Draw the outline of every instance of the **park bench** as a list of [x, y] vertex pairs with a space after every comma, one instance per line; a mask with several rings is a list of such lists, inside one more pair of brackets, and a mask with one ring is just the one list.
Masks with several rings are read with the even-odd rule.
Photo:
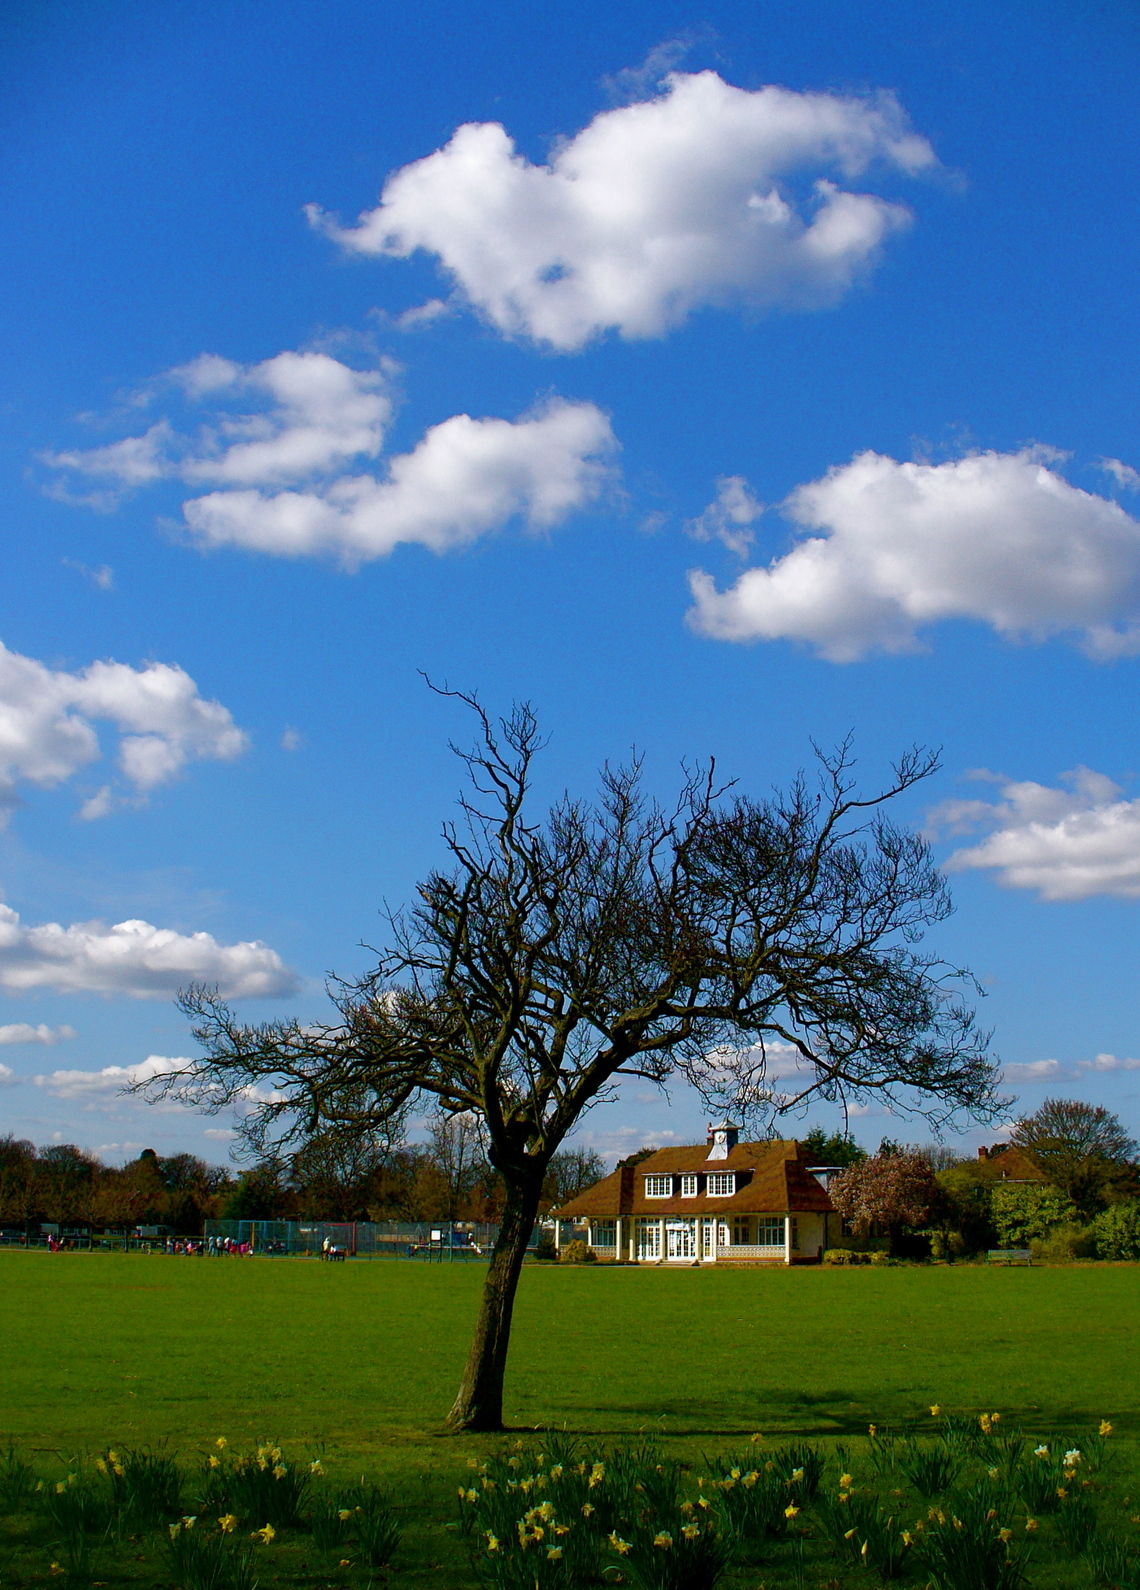
[[988, 1264], [1015, 1265], [1020, 1264], [1030, 1266], [1032, 1262], [1032, 1254], [1030, 1249], [997, 1249], [988, 1251], [986, 1257]]

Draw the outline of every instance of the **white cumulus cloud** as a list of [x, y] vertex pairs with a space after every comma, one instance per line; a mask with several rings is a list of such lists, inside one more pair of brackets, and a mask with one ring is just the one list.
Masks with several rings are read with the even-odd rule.
[[[381, 473], [360, 473], [357, 460], [378, 456], [392, 408], [387, 371], [355, 371], [326, 354], [289, 352], [248, 368], [207, 354], [165, 376], [194, 401], [224, 401], [257, 390], [272, 400], [266, 413], [216, 413], [194, 438], [179, 435], [163, 420], [143, 436], [89, 451], [43, 455], [54, 468], [131, 488], [161, 477], [218, 488], [183, 503], [189, 533], [204, 547], [231, 545], [282, 556], [330, 556], [348, 568], [388, 554], [399, 543], [418, 543], [439, 552], [463, 546], [520, 518], [533, 530], [546, 530], [594, 502], [611, 476], [616, 443], [608, 418], [592, 403], [552, 399], [516, 420], [457, 414], [428, 429], [411, 452], [390, 457]], [[143, 472], [138, 463], [141, 448], [149, 462]], [[102, 814], [99, 796], [89, 816]]]
[[849, 662], [875, 650], [896, 652], [916, 649], [921, 627], [951, 618], [985, 622], [1004, 637], [1037, 639], [1073, 633], [1084, 651], [1097, 660], [1140, 653], [1140, 524], [1114, 501], [1074, 487], [1056, 470], [1057, 453], [1035, 447], [1014, 453], [982, 452], [940, 464], [906, 463], [869, 451], [794, 491], [782, 506], [788, 518], [808, 534], [766, 567], [749, 568], [724, 592], [701, 570], [689, 576], [695, 603], [688, 620], [699, 633], [731, 641], [791, 639], [807, 642], [832, 661]]
[[1140, 800], [1121, 799], [1121, 788], [1106, 776], [1080, 766], [1063, 777], [1061, 788], [1028, 781], [1001, 781], [1000, 801], [947, 802], [930, 814], [931, 833], [947, 828], [953, 831], [984, 825], [994, 830], [978, 844], [956, 850], [945, 864], [947, 871], [993, 869], [1003, 886], [1036, 890], [1044, 900], [1074, 901], [1100, 895], [1140, 899]]
[[184, 515], [193, 533], [206, 546], [233, 545], [284, 556], [330, 555], [347, 567], [388, 554], [399, 543], [419, 543], [438, 553], [467, 544], [520, 516], [535, 531], [549, 528], [597, 499], [609, 475], [608, 459], [616, 445], [608, 420], [594, 404], [552, 401], [538, 412], [515, 421], [457, 415], [429, 429], [412, 453], [392, 458], [386, 479], [367, 475], [342, 478], [320, 490], [286, 491], [269, 495], [255, 491], [216, 492], [184, 504]]
[[351, 252], [406, 257], [419, 249], [435, 255], [469, 301], [499, 330], [572, 351], [611, 327], [628, 339], [662, 335], [703, 305], [809, 308], [835, 302], [874, 261], [886, 236], [910, 221], [905, 207], [836, 184], [862, 177], [876, 161], [911, 177], [937, 165], [930, 144], [911, 130], [898, 103], [888, 94], [860, 98], [768, 87], [746, 92], [708, 72], [669, 74], [655, 97], [601, 113], [588, 126], [558, 146], [548, 164], [531, 164], [499, 123], [465, 124], [443, 148], [391, 175], [377, 207], [361, 215], [355, 227], [341, 228], [311, 205], [309, 218]]
[[1102, 1073], [1113, 1072], [1123, 1070], [1128, 1071], [1140, 1069], [1140, 1058], [1120, 1058], [1110, 1053], [1098, 1053], [1092, 1061], [1078, 1061], [1078, 1066], [1081, 1070]]
[[55, 1097], [63, 1100], [96, 1102], [119, 1093], [125, 1088], [140, 1082], [147, 1082], [189, 1064], [185, 1059], [150, 1055], [146, 1060], [132, 1066], [110, 1066], [97, 1070], [58, 1070], [34, 1078], [35, 1085], [44, 1089]]
[[76, 1036], [75, 1030], [66, 1024], [54, 1029], [43, 1023], [33, 1026], [27, 1023], [0, 1024], [0, 1045], [29, 1044], [53, 1045], [61, 1041], [72, 1039]]
[[[137, 668], [111, 661], [98, 661], [77, 672], [51, 669], [39, 661], [8, 650], [0, 642], [0, 806], [13, 803], [16, 786], [22, 781], [45, 787], [62, 782], [101, 756], [95, 721], [108, 721], [119, 731], [118, 758], [121, 771], [141, 796], [173, 778], [190, 760], [235, 758], [247, 748], [247, 737], [220, 702], [203, 699], [194, 680], [179, 666], [152, 662]], [[109, 787], [88, 803], [87, 816], [102, 816], [112, 805]]]
[[1024, 1084], [1040, 1083], [1060, 1079], [1062, 1074], [1060, 1064], [1056, 1059], [1047, 1059], [1038, 1061], [1006, 1064], [1002, 1069], [1003, 1081]]
[[143, 434], [93, 449], [44, 453], [41, 460], [59, 471], [104, 481], [125, 492], [164, 479], [232, 486], [277, 486], [341, 467], [351, 458], [377, 455], [393, 408], [385, 369], [358, 371], [321, 352], [287, 351], [249, 367], [207, 353], [161, 378], [179, 387], [191, 401], [256, 398], [264, 406], [255, 412], [236, 413], [220, 410], [193, 436], [179, 434], [164, 417]]
[[12, 1069], [6, 1065], [0, 1064], [0, 1087], [4, 1087], [17, 1085], [20, 1080]]
[[268, 997], [292, 993], [299, 981], [272, 949], [257, 940], [224, 945], [204, 931], [186, 935], [134, 919], [109, 926], [98, 921], [66, 926], [55, 923], [26, 927], [13, 909], [0, 903], [0, 987], [17, 990], [45, 987], [64, 993], [85, 992], [143, 997], [168, 997], [190, 982], [218, 985], [224, 997]]

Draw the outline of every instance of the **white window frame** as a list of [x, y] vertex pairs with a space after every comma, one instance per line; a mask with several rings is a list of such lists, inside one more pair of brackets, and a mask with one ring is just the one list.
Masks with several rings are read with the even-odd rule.
[[591, 1245], [595, 1247], [610, 1248], [616, 1248], [616, 1220], [599, 1220], [592, 1222], [590, 1230]]
[[751, 1222], [751, 1216], [745, 1215], [734, 1217], [733, 1222], [732, 1242], [733, 1246], [744, 1245], [750, 1245], [752, 1241]]
[[697, 1255], [697, 1245], [698, 1237], [696, 1221], [691, 1219], [674, 1219], [665, 1220], [666, 1248], [666, 1258], [670, 1260], [693, 1260]]
[[681, 1184], [680, 1195], [683, 1197], [695, 1197], [698, 1193], [698, 1176], [695, 1174], [686, 1174], [681, 1176]]
[[706, 1189], [709, 1197], [726, 1197], [733, 1196], [736, 1191], [736, 1178], [734, 1172], [708, 1172], [706, 1179]]
[[645, 1198], [667, 1198], [673, 1196], [673, 1179], [672, 1175], [655, 1174], [657, 1175], [645, 1175]]
[[785, 1222], [783, 1216], [761, 1216], [758, 1221], [757, 1238], [757, 1245], [783, 1248], [785, 1244]]
[[635, 1222], [635, 1244], [634, 1249], [636, 1257], [639, 1261], [653, 1261], [661, 1258], [661, 1222], [655, 1218], [638, 1217]]

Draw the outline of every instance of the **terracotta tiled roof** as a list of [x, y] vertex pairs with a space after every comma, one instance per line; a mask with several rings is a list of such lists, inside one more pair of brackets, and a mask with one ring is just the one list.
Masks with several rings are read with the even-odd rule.
[[[707, 1145], [661, 1149], [636, 1165], [622, 1167], [550, 1214], [557, 1219], [613, 1218], [619, 1215], [721, 1215], [755, 1213], [834, 1212], [834, 1208], [823, 1186], [809, 1172], [810, 1156], [796, 1141], [735, 1144], [726, 1158], [710, 1161]], [[700, 1173], [697, 1196], [645, 1197], [646, 1175]], [[703, 1178], [708, 1172], [736, 1171], [736, 1192], [730, 1196], [708, 1196]]]
[[1001, 1179], [1022, 1182], [1045, 1182], [1048, 1178], [1034, 1159], [1025, 1150], [1012, 1146], [999, 1151], [995, 1148], [990, 1150], [987, 1163], [995, 1170]]

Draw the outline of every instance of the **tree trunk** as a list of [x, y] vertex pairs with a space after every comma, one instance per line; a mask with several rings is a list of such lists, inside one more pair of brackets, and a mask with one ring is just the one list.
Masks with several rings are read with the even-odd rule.
[[522, 1185], [509, 1181], [498, 1240], [491, 1259], [473, 1339], [459, 1391], [446, 1423], [455, 1431], [494, 1432], [502, 1429], [503, 1389], [515, 1295], [526, 1249], [537, 1215], [542, 1178]]

